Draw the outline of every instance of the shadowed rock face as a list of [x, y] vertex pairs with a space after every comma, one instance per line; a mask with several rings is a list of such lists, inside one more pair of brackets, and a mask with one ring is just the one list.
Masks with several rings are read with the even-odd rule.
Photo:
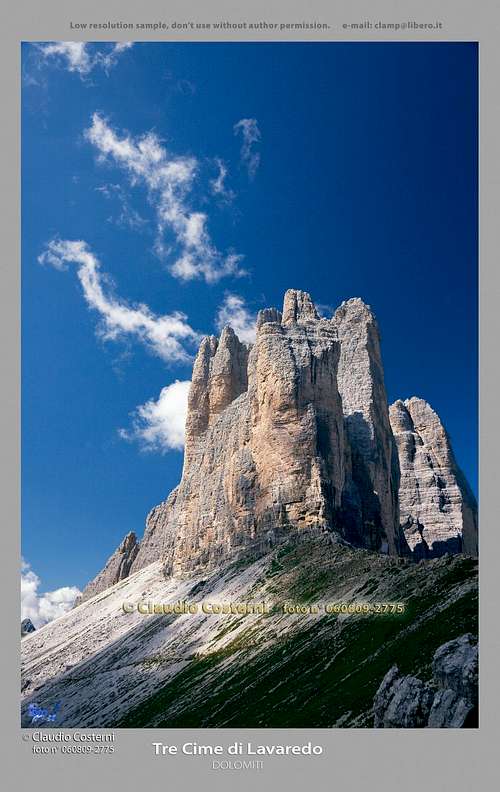
[[400, 552], [398, 504], [397, 498], [399, 473], [389, 419], [380, 346], [379, 330], [374, 316], [368, 306], [358, 297], [343, 303], [337, 310], [332, 321], [337, 331], [341, 349], [338, 371], [338, 385], [341, 396], [346, 429], [352, 456], [352, 475], [346, 491], [347, 510], [352, 542], [372, 549], [395, 553]]
[[[413, 420], [407, 407], [401, 412], [393, 406], [393, 428], [389, 419], [377, 323], [369, 307], [357, 297], [342, 304], [331, 320], [320, 318], [308, 293], [289, 289], [286, 293], [282, 312], [272, 307], [259, 312], [254, 346], [243, 345], [229, 326], [219, 337], [204, 337], [195, 360], [188, 402], [184, 464], [181, 482], [164, 502], [152, 510], [147, 519], [144, 538], [122, 565], [114, 556], [92, 584], [92, 594], [161, 558], [167, 575], [186, 576], [249, 555], [256, 558], [295, 532], [327, 532], [356, 546], [391, 554], [407, 554], [424, 541], [408, 530], [412, 492], [420, 489], [421, 466], [410, 466], [401, 450], [410, 442], [402, 423]], [[439, 502], [430, 498], [426, 512], [426, 542], [457, 552], [461, 549], [456, 524], [458, 512], [444, 524], [439, 514]], [[461, 489], [444, 476], [450, 503], [465, 515], [462, 535], [473, 547], [475, 528], [473, 508], [458, 497]], [[432, 445], [433, 431], [446, 444], [446, 435], [419, 419], [414, 444]], [[400, 463], [405, 475], [401, 488], [406, 535], [401, 531], [398, 499]], [[450, 448], [439, 453], [443, 468], [452, 469]], [[397, 431], [400, 462], [392, 432]], [[414, 519], [423, 517], [421, 509]]]
[[390, 407], [389, 414], [399, 456], [400, 476], [399, 502], [401, 526], [411, 552], [417, 558], [438, 556], [448, 552], [464, 552], [470, 555], [477, 555], [477, 509], [474, 496], [455, 460], [447, 434], [438, 416], [424, 400], [414, 397], [405, 401], [398, 400]]

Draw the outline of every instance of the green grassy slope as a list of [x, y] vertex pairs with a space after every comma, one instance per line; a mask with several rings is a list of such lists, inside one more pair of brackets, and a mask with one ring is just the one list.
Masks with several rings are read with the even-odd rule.
[[243, 616], [229, 617], [213, 643], [213, 649], [194, 656], [191, 662], [164, 687], [115, 725], [123, 727], [159, 726], [164, 727], [372, 727], [372, 699], [385, 673], [395, 663], [403, 671], [430, 680], [432, 656], [439, 645], [466, 632], [478, 633], [477, 561], [463, 556], [446, 557], [416, 564], [330, 544], [322, 536], [276, 549], [269, 557], [265, 570], [251, 591], [254, 600], [272, 596], [275, 602], [317, 603], [332, 602], [404, 602], [404, 614], [366, 614], [341, 616], [323, 613], [309, 617], [285, 616], [278, 612], [249, 620], [248, 626], [231, 641], [231, 631]]

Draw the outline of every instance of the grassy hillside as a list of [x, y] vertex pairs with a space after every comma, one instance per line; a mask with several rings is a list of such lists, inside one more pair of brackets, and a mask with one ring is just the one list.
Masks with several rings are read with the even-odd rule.
[[[291, 616], [276, 612], [249, 620], [242, 630], [241, 616], [228, 617], [208, 649], [197, 655], [165, 685], [114, 725], [125, 727], [157, 726], [168, 727], [370, 727], [372, 699], [385, 673], [395, 663], [403, 671], [429, 680], [432, 656], [439, 645], [466, 632], [478, 633], [477, 561], [462, 555], [415, 563], [328, 544], [323, 536], [275, 549], [251, 591], [254, 600], [272, 597], [277, 604], [284, 601], [312, 604], [330, 602], [403, 602], [406, 610], [401, 614], [325, 614], [321, 607], [319, 615]], [[155, 665], [170, 661], [154, 658]]]

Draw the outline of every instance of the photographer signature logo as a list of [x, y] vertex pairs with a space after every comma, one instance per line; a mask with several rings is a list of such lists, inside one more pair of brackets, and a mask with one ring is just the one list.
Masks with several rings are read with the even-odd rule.
[[57, 712], [60, 707], [60, 702], [56, 702], [52, 707], [51, 710], [41, 707], [36, 703], [30, 703], [28, 707], [28, 714], [31, 718], [31, 723], [51, 722], [55, 722], [57, 717]]

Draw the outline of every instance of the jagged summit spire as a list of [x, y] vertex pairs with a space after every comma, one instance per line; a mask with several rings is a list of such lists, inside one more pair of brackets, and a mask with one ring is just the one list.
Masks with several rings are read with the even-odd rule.
[[320, 318], [315, 306], [310, 295], [306, 292], [294, 289], [290, 289], [285, 292], [282, 319], [282, 324], [285, 325], [295, 322], [300, 323], [306, 321], [317, 320]]
[[423, 408], [431, 411], [436, 414], [430, 404], [424, 399], [421, 397], [413, 396], [404, 400], [404, 404], [407, 409], [411, 409], [412, 406], [419, 406]]
[[259, 311], [257, 316], [256, 327], [257, 331], [263, 324], [270, 323], [276, 323], [281, 324], [282, 320], [282, 312], [273, 307], [269, 308], [266, 308]]
[[331, 321], [335, 324], [347, 320], [352, 322], [356, 321], [369, 322], [376, 324], [376, 319], [370, 305], [365, 302], [362, 298], [354, 297], [342, 302], [336, 310]]
[[228, 325], [223, 329], [219, 338], [208, 336], [202, 340], [193, 368], [192, 381], [188, 401], [188, 414], [186, 426], [186, 451], [188, 451], [191, 441], [199, 437], [225, 408], [247, 388], [247, 373], [248, 349], [239, 339], [232, 327]]

